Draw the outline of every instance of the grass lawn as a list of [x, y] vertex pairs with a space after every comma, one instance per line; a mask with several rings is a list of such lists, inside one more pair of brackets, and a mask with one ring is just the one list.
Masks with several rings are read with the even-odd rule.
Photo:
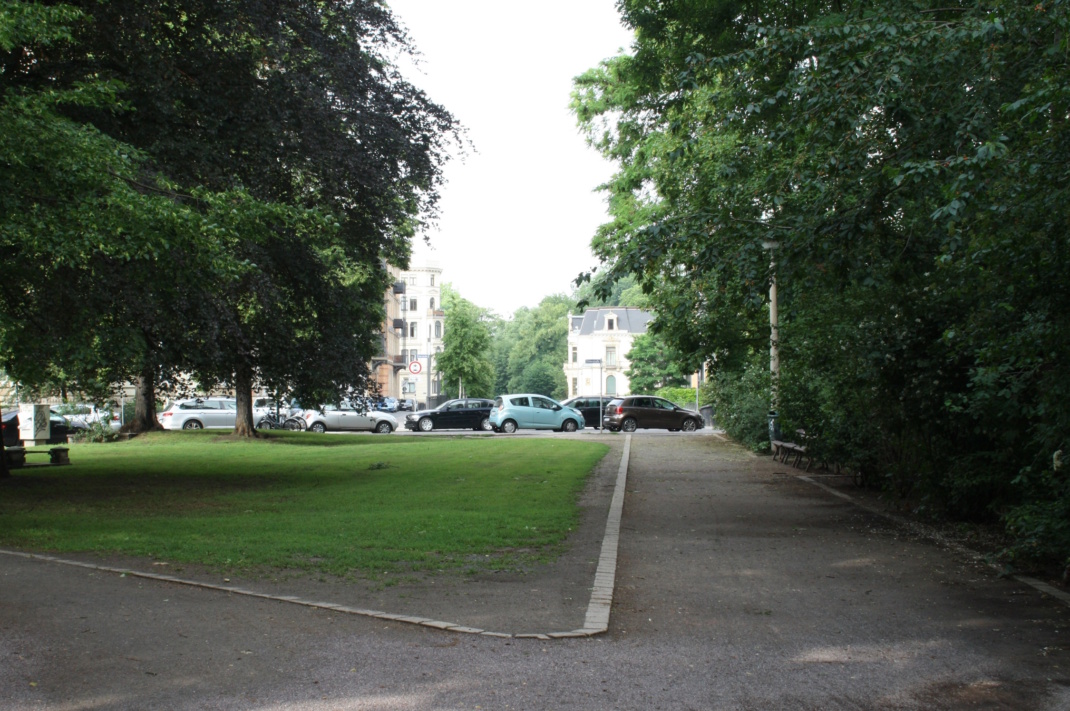
[[204, 431], [148, 434], [122, 443], [70, 445], [71, 466], [13, 470], [13, 476], [0, 482], [0, 546], [38, 551], [117, 553], [229, 569], [300, 569], [342, 575], [354, 570], [369, 574], [445, 568], [513, 567], [527, 560], [552, 556], [578, 519], [577, 498], [589, 473], [609, 448], [596, 443], [550, 438], [375, 436], [337, 436], [281, 431], [254, 442]]

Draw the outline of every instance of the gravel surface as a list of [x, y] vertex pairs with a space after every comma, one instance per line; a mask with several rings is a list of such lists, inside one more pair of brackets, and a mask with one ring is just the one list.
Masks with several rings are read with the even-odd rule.
[[[789, 467], [750, 454], [705, 432], [691, 435], [634, 434], [609, 634], [588, 639], [540, 640], [465, 635], [0, 554], [0, 708], [7, 709], [686, 709], [1070, 709], [1070, 608], [889, 521], [797, 478]], [[585, 518], [570, 549], [558, 562], [520, 576], [446, 577], [382, 589], [346, 581], [249, 579], [243, 586], [514, 632], [571, 630], [582, 617], [623, 438], [606, 435], [613, 448], [584, 495]]]

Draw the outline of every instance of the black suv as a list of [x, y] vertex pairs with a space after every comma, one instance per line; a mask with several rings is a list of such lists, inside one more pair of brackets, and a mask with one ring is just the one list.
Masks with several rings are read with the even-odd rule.
[[614, 400], [614, 396], [578, 396], [562, 402], [562, 405], [574, 408], [581, 412], [586, 422], [586, 427], [593, 428], [598, 428], [605, 412], [607, 411], [609, 403]]
[[682, 408], [663, 398], [652, 396], [630, 396], [611, 400], [603, 419], [604, 426], [613, 431], [621, 430], [627, 432], [632, 432], [639, 428], [667, 429], [671, 431], [694, 431], [704, 426], [703, 418], [696, 412]]
[[404, 425], [407, 430], [427, 432], [438, 429], [470, 429], [490, 431], [489, 414], [495, 402], [486, 399], [468, 398], [449, 400], [433, 410], [418, 411], [406, 415]]

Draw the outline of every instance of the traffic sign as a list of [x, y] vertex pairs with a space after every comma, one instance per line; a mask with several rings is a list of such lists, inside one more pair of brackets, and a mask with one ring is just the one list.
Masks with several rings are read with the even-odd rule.
[[416, 375], [420, 374], [422, 370], [422, 364], [417, 360], [412, 360], [408, 365], [408, 370], [411, 374]]

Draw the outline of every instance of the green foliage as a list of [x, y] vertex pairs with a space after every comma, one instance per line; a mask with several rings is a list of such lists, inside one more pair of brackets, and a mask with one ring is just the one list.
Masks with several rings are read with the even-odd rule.
[[[679, 406], [689, 409], [695, 410], [696, 406], [696, 393], [695, 388], [687, 387], [664, 387], [656, 390], [653, 394], [667, 399]], [[700, 406], [710, 403], [702, 399], [703, 393], [700, 388], [699, 397]]]
[[108, 446], [71, 445], [72, 467], [17, 472], [9, 482], [32, 482], [32, 486], [4, 485], [0, 503], [0, 545], [34, 550], [69, 551], [149, 556], [175, 564], [190, 563], [225, 569], [300, 569], [336, 574], [463, 568], [476, 556], [488, 567], [515, 567], [560, 545], [577, 519], [577, 497], [594, 465], [606, 454], [607, 447], [587, 442], [540, 439], [460, 439], [323, 437], [301, 432], [272, 432], [254, 441], [205, 433], [151, 433]]
[[442, 375], [444, 393], [451, 397], [457, 397], [459, 385], [463, 382], [465, 394], [471, 397], [494, 397], [494, 365], [490, 358], [491, 334], [487, 323], [488, 315], [471, 302], [466, 300], [447, 284], [442, 287], [442, 303], [445, 314], [443, 337], [443, 352], [436, 356], [436, 367]]
[[72, 435], [72, 439], [76, 442], [89, 443], [103, 443], [115, 441], [119, 439], [119, 432], [111, 427], [109, 422], [105, 421], [91, 421], [85, 429], [78, 430]]
[[625, 372], [629, 379], [632, 394], [655, 392], [658, 388], [679, 387], [689, 382], [690, 373], [685, 372], [682, 356], [656, 333], [649, 332], [636, 337], [627, 356], [631, 368]]
[[625, 21], [638, 31], [633, 54], [611, 59], [577, 79], [573, 107], [592, 144], [620, 167], [607, 186], [612, 219], [592, 241], [602, 265], [594, 280], [605, 287], [632, 273], [652, 298], [658, 318], [653, 325], [679, 352], [713, 362], [718, 421], [749, 446], [760, 447], [768, 398], [759, 386], [757, 354], [768, 348], [767, 296], [773, 258], [780, 299], [782, 429], [804, 427], [823, 456], [860, 469], [881, 485], [933, 512], [978, 520], [1002, 516], [1014, 533], [1060, 559], [1070, 554], [1059, 518], [1070, 492], [1038, 483], [1039, 474], [1070, 435], [1070, 294], [1064, 274], [1068, 251], [1065, 226], [1070, 218], [1070, 64], [1070, 2], [1023, 3], [1005, 0], [976, 4], [882, 1], [860, 5], [821, 2], [741, 3], [725, 0], [673, 3], [624, 0], [620, 5]]
[[766, 363], [754, 363], [740, 371], [717, 371], [701, 390], [701, 401], [713, 405], [717, 423], [730, 437], [756, 452], [769, 452], [769, 439], [768, 422], [770, 378]]
[[499, 322], [496, 326], [494, 353], [497, 373], [495, 387], [498, 394], [512, 392], [535, 392], [559, 399], [566, 397], [567, 389], [563, 368], [566, 358], [568, 330], [567, 314], [574, 308], [574, 300], [560, 294], [545, 297], [536, 308], [525, 307], [516, 311], [511, 320]]
[[381, 3], [259, 2], [204, 3], [199, 0], [77, 0], [61, 5], [5, 0], [0, 5], [0, 206], [0, 267], [8, 286], [0, 295], [0, 364], [27, 386], [72, 387], [99, 395], [111, 384], [137, 375], [150, 386], [179, 372], [193, 373], [204, 387], [226, 382], [247, 397], [255, 377], [269, 388], [319, 402], [367, 385], [367, 360], [374, 351], [387, 278], [384, 261], [406, 262], [409, 240], [422, 220], [434, 215], [448, 146], [458, 135], [453, 118], [391, 68], [389, 58], [412, 50], [387, 7]]

